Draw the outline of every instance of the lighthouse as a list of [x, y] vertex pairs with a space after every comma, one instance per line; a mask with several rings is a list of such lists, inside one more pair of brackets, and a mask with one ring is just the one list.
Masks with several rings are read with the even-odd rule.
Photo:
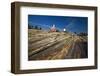
[[53, 24], [50, 30], [52, 32], [56, 32], [56, 29], [55, 24]]

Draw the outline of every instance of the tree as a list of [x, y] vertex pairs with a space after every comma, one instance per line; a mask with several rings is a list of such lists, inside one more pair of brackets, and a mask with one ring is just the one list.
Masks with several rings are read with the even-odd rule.
[[75, 31], [74, 34], [77, 34]]
[[60, 32], [57, 28], [56, 32]]
[[82, 32], [77, 35], [81, 36], [87, 36], [87, 33]]
[[32, 27], [29, 23], [28, 25], [28, 29], [32, 29], [33, 27], [33, 25]]
[[40, 29], [41, 30], [42, 30], [41, 26]]
[[38, 26], [35, 26], [35, 29], [38, 29]]

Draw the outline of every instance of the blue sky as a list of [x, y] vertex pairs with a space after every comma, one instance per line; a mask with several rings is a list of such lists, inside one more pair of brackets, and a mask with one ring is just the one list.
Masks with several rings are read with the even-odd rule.
[[28, 23], [33, 26], [35, 25], [39, 25], [38, 26], [43, 28], [41, 29], [48, 30], [49, 30], [52, 25], [55, 24], [56, 28], [60, 30], [61, 32], [65, 27], [67, 31], [72, 32], [77, 32], [78, 33], [83, 32], [87, 32], [88, 30], [87, 26], [88, 28], [88, 18], [86, 17], [78, 17], [64, 16], [54, 16], [40, 15], [28, 15]]

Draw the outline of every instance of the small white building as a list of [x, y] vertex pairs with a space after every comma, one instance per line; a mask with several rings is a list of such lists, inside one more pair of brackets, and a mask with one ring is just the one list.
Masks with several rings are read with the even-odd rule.
[[64, 27], [63, 31], [65, 32], [66, 30]]
[[54, 24], [53, 25], [50, 30], [52, 32], [56, 32], [56, 28]]

